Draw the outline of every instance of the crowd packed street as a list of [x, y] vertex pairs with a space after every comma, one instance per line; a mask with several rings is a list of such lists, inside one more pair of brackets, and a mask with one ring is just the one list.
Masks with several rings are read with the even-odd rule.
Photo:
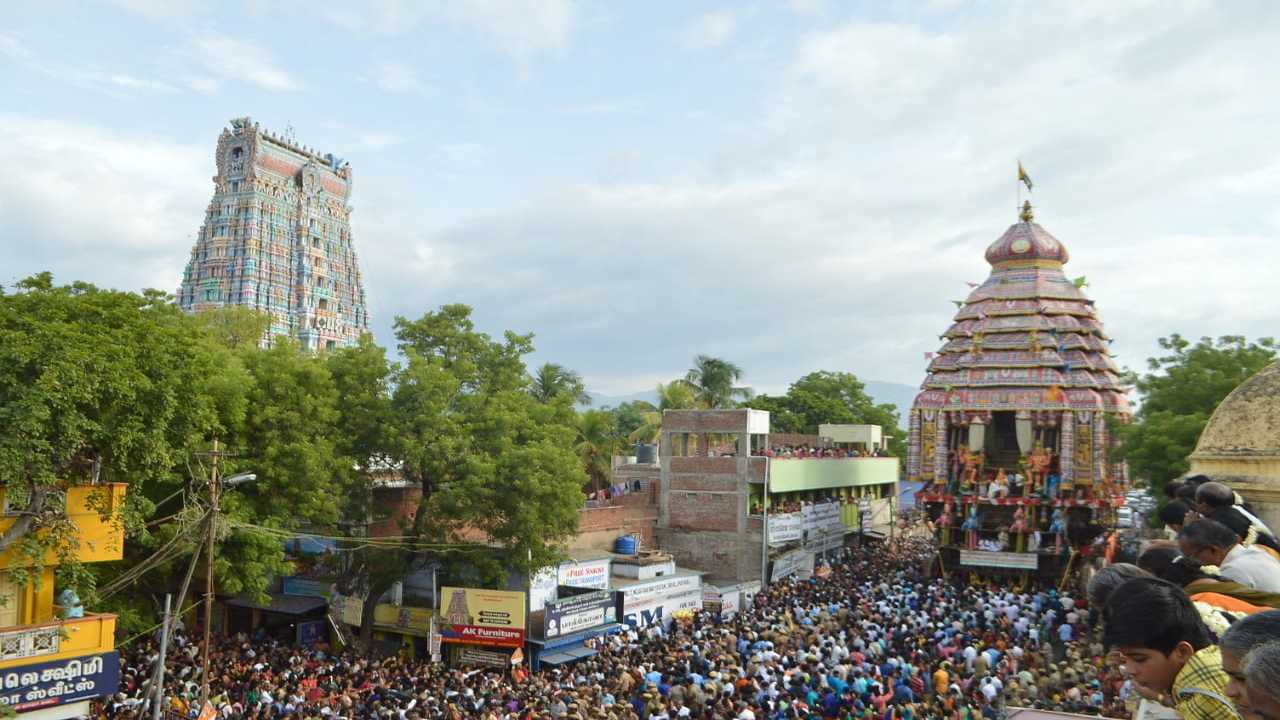
[[[997, 717], [1006, 703], [1123, 717], [1128, 687], [1090, 631], [1091, 612], [1083, 601], [1052, 591], [1034, 593], [926, 579], [920, 572], [932, 550], [928, 539], [914, 537], [872, 554], [853, 551], [824, 578], [782, 581], [756, 596], [751, 607], [726, 620], [699, 613], [687, 622], [625, 631], [602, 642], [598, 655], [563, 670], [551, 669], [529, 674], [454, 668], [394, 658], [376, 660], [235, 638], [220, 643], [213, 661], [212, 696], [223, 718], [601, 718], [925, 718]], [[156, 646], [125, 648], [127, 670], [120, 692], [101, 706], [102, 718], [141, 718]], [[170, 656], [166, 687], [172, 717], [193, 715], [199, 694], [199, 645], [183, 640]]]
[[[935, 551], [932, 538], [916, 533], [865, 551], [852, 549], [809, 579], [790, 578], [767, 587], [736, 615], [723, 618], [705, 612], [600, 638], [597, 654], [563, 669], [497, 671], [455, 667], [398, 657], [377, 659], [238, 636], [218, 642], [212, 662], [211, 701], [220, 718], [563, 719], [619, 718], [629, 720], [707, 719], [866, 718], [881, 720], [1000, 718], [1013, 706], [1113, 717], [1271, 720], [1278, 703], [1267, 684], [1280, 669], [1280, 612], [1275, 594], [1256, 588], [1239, 569], [1226, 581], [1195, 558], [1213, 559], [1197, 542], [1194, 523], [1214, 523], [1201, 516], [1179, 530], [1180, 550], [1157, 541], [1133, 565], [1122, 563], [1100, 569], [1083, 594], [978, 581], [975, 577], [932, 578], [926, 573]], [[151, 716], [146, 700], [158, 650], [152, 642], [123, 649], [125, 672], [119, 692], [99, 705], [100, 717], [122, 719]], [[180, 633], [167, 661], [165, 710], [169, 718], [196, 717], [201, 680], [199, 646]], [[1211, 547], [1227, 558], [1245, 538], [1234, 536]], [[1272, 568], [1259, 559], [1249, 569], [1264, 582]]]

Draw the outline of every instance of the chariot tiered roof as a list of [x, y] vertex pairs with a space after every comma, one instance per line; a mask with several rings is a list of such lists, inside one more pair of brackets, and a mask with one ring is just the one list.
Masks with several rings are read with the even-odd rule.
[[987, 249], [985, 259], [993, 266], [990, 276], [970, 293], [942, 338], [946, 341], [932, 359], [921, 392], [914, 403], [915, 408], [959, 411], [1054, 410], [1092, 410], [1128, 414], [1128, 403], [1109, 350], [1109, 341], [1091, 300], [1062, 271], [1070, 256], [1065, 246], [1038, 224], [1027, 207], [1018, 221]]

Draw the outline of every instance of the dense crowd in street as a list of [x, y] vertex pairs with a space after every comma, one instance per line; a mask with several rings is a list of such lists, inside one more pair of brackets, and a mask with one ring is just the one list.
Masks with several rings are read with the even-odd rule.
[[[976, 720], [1003, 716], [1006, 706], [1033, 707], [1112, 717], [1128, 717], [1137, 705], [1140, 717], [1233, 718], [1277, 718], [1272, 690], [1280, 660], [1280, 614], [1269, 593], [1250, 592], [1245, 582], [1234, 582], [1253, 602], [1230, 611], [1210, 605], [1214, 594], [1161, 579], [1152, 574], [1211, 554], [1190, 542], [1183, 527], [1181, 554], [1161, 568], [1114, 565], [1097, 574], [1086, 595], [929, 578], [925, 571], [934, 550], [930, 539], [915, 535], [869, 553], [851, 550], [820, 577], [784, 580], [760, 592], [739, 614], [723, 619], [704, 612], [664, 627], [630, 628], [601, 640], [597, 654], [570, 666], [532, 672], [458, 668], [401, 658], [371, 659], [236, 637], [219, 642], [213, 659], [212, 702], [221, 718], [487, 718], [520, 718], [664, 720], [671, 718], [840, 718]], [[145, 645], [126, 649], [121, 691], [101, 706], [101, 718], [142, 718], [157, 648]], [[169, 717], [194, 717], [200, 690], [199, 647], [180, 636], [169, 658], [166, 688]], [[1232, 591], [1220, 578], [1215, 591]]]

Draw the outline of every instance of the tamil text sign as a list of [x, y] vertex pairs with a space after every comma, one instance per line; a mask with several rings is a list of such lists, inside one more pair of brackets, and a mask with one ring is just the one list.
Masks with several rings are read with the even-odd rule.
[[112, 694], [118, 690], [120, 676], [118, 655], [114, 652], [21, 666], [0, 670], [0, 703], [20, 712], [55, 706]]
[[443, 642], [512, 647], [520, 647], [524, 643], [526, 619], [525, 610], [525, 594], [521, 592], [499, 591], [470, 588], [444, 587], [441, 591], [441, 613], [438, 621]]
[[768, 543], [773, 544], [780, 544], [802, 540], [804, 527], [804, 519], [802, 513], [779, 513], [769, 515], [767, 519], [768, 531]]

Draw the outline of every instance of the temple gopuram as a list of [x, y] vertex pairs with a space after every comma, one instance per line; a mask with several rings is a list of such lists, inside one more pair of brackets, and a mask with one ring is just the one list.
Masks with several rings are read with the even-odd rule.
[[926, 378], [910, 412], [908, 477], [923, 484], [917, 503], [924, 507], [939, 539], [942, 572], [1007, 572], [1058, 576], [1070, 571], [1079, 556], [1099, 556], [1115, 548], [1115, 508], [1123, 504], [1124, 466], [1111, 458], [1113, 443], [1108, 422], [1129, 418], [1129, 404], [1108, 349], [1109, 340], [1090, 300], [1082, 293], [1083, 280], [1069, 281], [1062, 268], [1069, 258], [1066, 247], [1035, 221], [1030, 204], [1025, 203], [1017, 222], [985, 250], [991, 273], [959, 306], [941, 349], [931, 355]]

